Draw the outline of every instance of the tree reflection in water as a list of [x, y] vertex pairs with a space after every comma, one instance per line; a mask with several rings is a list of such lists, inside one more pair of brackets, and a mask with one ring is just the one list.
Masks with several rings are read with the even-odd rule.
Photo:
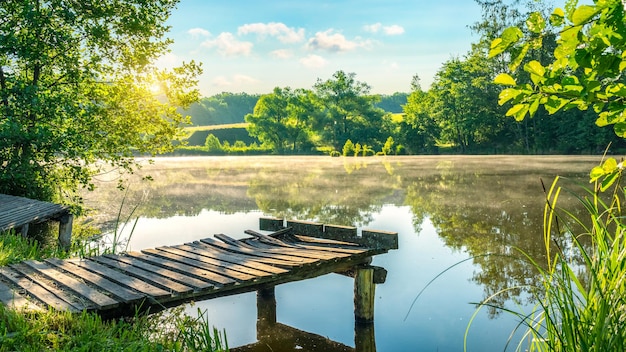
[[[379, 157], [357, 158], [259, 156], [251, 157], [161, 158], [130, 178], [126, 204], [141, 203], [141, 216], [151, 218], [167, 218], [177, 215], [194, 216], [206, 209], [228, 214], [259, 210], [267, 215], [342, 225], [367, 226], [384, 205], [409, 206], [413, 214], [413, 224], [418, 235], [426, 217], [433, 223], [439, 236], [449, 248], [475, 257], [474, 262], [481, 269], [474, 272], [473, 281], [482, 285], [485, 298], [504, 289], [534, 283], [536, 271], [513, 250], [518, 247], [540, 263], [545, 262], [545, 252], [542, 234], [542, 221], [544, 201], [541, 180], [549, 186], [556, 175], [567, 176], [566, 186], [577, 188], [575, 181], [585, 181], [589, 170], [600, 161], [597, 157], [450, 156]], [[86, 203], [99, 211], [98, 221], [105, 228], [113, 223], [125, 194], [117, 190], [110, 174], [100, 178], [96, 192], [86, 194]], [[523, 299], [523, 290], [516, 289], [499, 296], [500, 301]], [[572, 198], [561, 200], [561, 205], [575, 212], [582, 210]], [[140, 182], [141, 175], [150, 174], [154, 181]]]

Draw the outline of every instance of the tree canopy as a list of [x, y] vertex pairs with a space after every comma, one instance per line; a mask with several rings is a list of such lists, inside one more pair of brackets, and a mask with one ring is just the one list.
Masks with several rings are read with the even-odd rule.
[[180, 124], [187, 120], [175, 110], [196, 100], [195, 78], [200, 72], [200, 66], [193, 61], [173, 70], [160, 70], [153, 64], [155, 59], [166, 53], [170, 40], [165, 38], [168, 27], [164, 24], [178, 0], [111, 0], [89, 1], [41, 0], [4, 0], [0, 11], [0, 192], [40, 199], [59, 198], [61, 191], [76, 190], [81, 185], [89, 186], [91, 178], [103, 163], [133, 171], [135, 154], [155, 154], [171, 150]]

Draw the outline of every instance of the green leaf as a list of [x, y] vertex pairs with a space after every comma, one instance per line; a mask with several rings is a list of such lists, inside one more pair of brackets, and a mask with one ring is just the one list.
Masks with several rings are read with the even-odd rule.
[[605, 177], [601, 184], [600, 191], [603, 192], [607, 190], [618, 178], [617, 177], [619, 176], [619, 172], [613, 172]]
[[545, 29], [546, 24], [544, 19], [539, 12], [534, 12], [529, 15], [529, 16], [526, 22], [526, 26], [531, 32], [539, 34], [540, 33]]
[[534, 60], [528, 63], [524, 66], [524, 70], [531, 74], [531, 79], [535, 85], [539, 85], [544, 81], [545, 69], [538, 61]]
[[534, 116], [534, 115], [538, 109], [538, 108], [540, 104], [540, 98], [538, 95], [532, 102], [529, 107], [529, 113], [530, 117]]
[[494, 83], [504, 85], [515, 86], [516, 82], [514, 78], [508, 74], [504, 73], [502, 73], [495, 77], [494, 82]]
[[519, 28], [515, 27], [509, 27], [503, 31], [501, 37], [493, 40], [491, 44], [489, 54], [489, 58], [494, 57], [502, 53], [508, 49], [512, 45], [516, 43], [523, 37], [523, 33]]
[[595, 166], [590, 172], [590, 182], [594, 182], [598, 180], [600, 178], [605, 175], [604, 169], [600, 166]]
[[510, 70], [513, 71], [517, 70], [518, 67], [526, 56], [530, 48], [530, 43], [526, 43], [519, 51], [516, 55], [512, 55], [512, 59], [509, 65]]
[[617, 136], [624, 138], [626, 137], [626, 122], [619, 122], [614, 125], [614, 130]]
[[574, 12], [572, 16], [572, 21], [574, 25], [580, 25], [584, 24], [588, 21], [600, 11], [594, 6], [584, 5], [580, 5]]
[[603, 170], [605, 174], [611, 173], [617, 170], [618, 166], [616, 159], [615, 159], [611, 157], [609, 158], [607, 158], [602, 165]]
[[529, 109], [529, 108], [528, 104], [516, 104], [511, 108], [507, 111], [506, 116], [513, 116], [516, 120], [517, 121], [522, 121], [524, 118]]
[[520, 95], [521, 91], [517, 89], [512, 88], [509, 88], [502, 90], [499, 95], [499, 99], [498, 104], [501, 105], [505, 104], [505, 103], [514, 98], [515, 98]]
[[548, 99], [544, 106], [546, 110], [549, 114], [553, 114], [555, 113], [565, 106], [569, 101], [568, 99], [564, 99], [553, 95], [550, 95]]
[[562, 25], [564, 21], [564, 11], [560, 8], [556, 8], [552, 14], [551, 15], [549, 20], [551, 25], [557, 27]]

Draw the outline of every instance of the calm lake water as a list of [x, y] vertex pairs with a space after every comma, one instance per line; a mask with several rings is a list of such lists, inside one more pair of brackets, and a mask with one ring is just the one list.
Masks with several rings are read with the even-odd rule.
[[[541, 261], [545, 256], [542, 237], [543, 193], [541, 179], [549, 187], [556, 175], [567, 176], [562, 185], [577, 190], [577, 182], [586, 183], [588, 171], [600, 162], [600, 157], [437, 156], [348, 158], [255, 156], [238, 157], [157, 158], [155, 164], [146, 164], [139, 174], [152, 176], [153, 181], [143, 183], [137, 175], [132, 176], [128, 194], [117, 190], [117, 178], [111, 173], [98, 177], [98, 190], [86, 195], [86, 203], [98, 211], [95, 223], [110, 229], [123, 202], [123, 215], [138, 207], [133, 216], [139, 218], [129, 243], [131, 250], [188, 242], [220, 233], [242, 238], [246, 229], [258, 230], [258, 217], [271, 216], [399, 232], [400, 249], [375, 257], [373, 264], [388, 269], [387, 281], [376, 288], [374, 333], [376, 351], [462, 351], [466, 329], [475, 312], [475, 303], [505, 288], [535, 282], [534, 270], [525, 262], [505, 257], [517, 246]], [[353, 279], [331, 273], [319, 278], [281, 285], [276, 288], [277, 319], [281, 323], [354, 348]], [[191, 315], [205, 309], [213, 326], [225, 330], [231, 348], [256, 342], [257, 302], [255, 292], [195, 303], [187, 308]], [[518, 321], [510, 315], [484, 309], [476, 315], [467, 334], [468, 351], [503, 351]], [[530, 311], [525, 292], [517, 290], [498, 301], [512, 309]], [[416, 296], [430, 281], [455, 263], [460, 263], [440, 276], [415, 300]], [[577, 211], [576, 203], [564, 196], [561, 204]], [[519, 333], [508, 348], [513, 351], [519, 339]], [[259, 351], [277, 351], [282, 349], [274, 346]], [[121, 234], [128, 235], [129, 224]]]

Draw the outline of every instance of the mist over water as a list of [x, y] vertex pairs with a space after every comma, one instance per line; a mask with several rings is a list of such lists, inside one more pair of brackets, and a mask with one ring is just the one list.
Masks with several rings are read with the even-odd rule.
[[[125, 215], [136, 205], [139, 218], [128, 244], [131, 250], [184, 243], [222, 233], [239, 238], [246, 229], [258, 230], [258, 217], [271, 216], [399, 232], [399, 249], [374, 258], [373, 264], [388, 269], [387, 281], [376, 288], [375, 341], [377, 351], [462, 351], [465, 330], [476, 309], [473, 304], [504, 288], [534, 281], [535, 274], [528, 264], [506, 256], [514, 253], [513, 248], [521, 248], [540, 262], [546, 258], [541, 234], [544, 199], [541, 180], [548, 188], [556, 175], [563, 176], [562, 185], [574, 190], [587, 183], [588, 171], [600, 162], [600, 157], [545, 156], [539, 157], [507, 156], [429, 156], [350, 158], [270, 156], [235, 157], [157, 158], [154, 164], [148, 164], [136, 175], [131, 176], [127, 193], [117, 191], [117, 176], [111, 173], [99, 177], [96, 191], [85, 195], [87, 205], [99, 211], [92, 221], [105, 229], [112, 230], [121, 204]], [[353, 279], [332, 274], [314, 279], [281, 285], [276, 288], [277, 316], [279, 322], [354, 347]], [[207, 310], [212, 324], [226, 330], [230, 347], [256, 342], [256, 295], [250, 293], [199, 302], [187, 309], [191, 315], [199, 309]], [[477, 315], [469, 331], [467, 348], [471, 351], [502, 351], [518, 321], [506, 313], [483, 309]], [[498, 302], [510, 308], [530, 311], [525, 290], [514, 290]], [[580, 210], [573, 198], [563, 194], [561, 204], [576, 212]], [[432, 283], [415, 302], [416, 295], [436, 276], [451, 266], [469, 258], [473, 258], [453, 267]], [[150, 175], [155, 181], [141, 182], [141, 176]], [[515, 336], [513, 346], [520, 340]]]

